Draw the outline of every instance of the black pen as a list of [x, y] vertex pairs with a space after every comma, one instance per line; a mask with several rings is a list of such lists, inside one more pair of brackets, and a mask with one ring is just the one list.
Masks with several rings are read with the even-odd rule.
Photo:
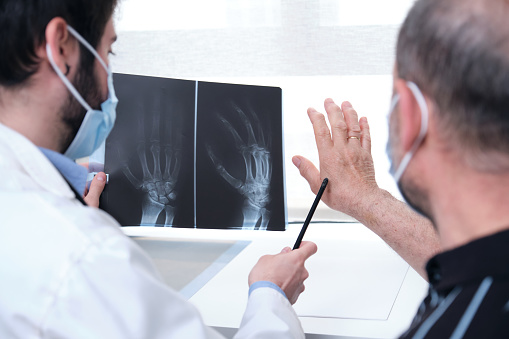
[[326, 187], [328, 183], [328, 178], [325, 178], [322, 183], [320, 188], [309, 212], [302, 228], [293, 249], [294, 250], [300, 247], [303, 238], [308, 226], [315, 211], [321, 198]]

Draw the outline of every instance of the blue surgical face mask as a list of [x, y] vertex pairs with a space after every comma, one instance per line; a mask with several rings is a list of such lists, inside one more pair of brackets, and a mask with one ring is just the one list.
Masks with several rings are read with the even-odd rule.
[[[416, 84], [412, 82], [407, 82], [407, 85], [414, 95], [421, 112], [421, 128], [418, 136], [415, 140], [411, 148], [403, 157], [401, 162], [396, 169], [393, 163], [392, 154], [390, 149], [390, 145], [388, 145], [388, 150], [389, 160], [391, 163], [391, 174], [396, 182], [398, 184], [410, 161], [422, 142], [427, 133], [428, 127], [428, 106], [422, 93]], [[390, 107], [389, 118], [399, 101], [399, 94], [396, 94], [393, 98]]]
[[89, 156], [105, 141], [112, 129], [116, 118], [116, 108], [118, 101], [114, 89], [112, 72], [93, 47], [78, 33], [72, 27], [67, 26], [69, 32], [91, 52], [98, 60], [108, 75], [108, 98], [105, 102], [101, 104], [101, 110], [95, 110], [87, 103], [57, 66], [54, 60], [48, 44], [46, 46], [48, 58], [54, 70], [75, 98], [87, 111], [82, 123], [75, 137], [64, 155], [72, 159], [76, 159]]

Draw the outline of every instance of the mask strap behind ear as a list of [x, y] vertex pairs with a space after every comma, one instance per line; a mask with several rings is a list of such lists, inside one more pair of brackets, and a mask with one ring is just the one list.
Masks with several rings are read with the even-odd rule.
[[59, 68], [57, 66], [53, 58], [52, 52], [50, 48], [49, 44], [46, 44], [46, 50], [50, 64], [51, 64], [54, 70], [61, 79], [70, 92], [73, 94], [76, 99], [87, 111], [91, 111], [93, 110], [83, 98], [72, 84]]
[[412, 92], [421, 111], [421, 126], [420, 131], [418, 136], [414, 142], [411, 149], [404, 156], [394, 176], [395, 181], [399, 182], [400, 178], [404, 172], [410, 161], [415, 153], [422, 142], [427, 132], [428, 126], [428, 119], [429, 113], [426, 101], [422, 93], [418, 87], [415, 83], [408, 81], [407, 85]]
[[108, 67], [101, 57], [99, 55], [95, 49], [91, 46], [89, 42], [84, 39], [75, 29], [68, 25], [67, 28], [70, 33], [81, 43], [96, 57], [106, 71], [107, 73], [108, 71]]

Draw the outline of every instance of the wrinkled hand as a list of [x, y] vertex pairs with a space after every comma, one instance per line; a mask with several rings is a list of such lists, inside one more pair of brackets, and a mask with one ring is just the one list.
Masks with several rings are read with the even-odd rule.
[[296, 156], [292, 159], [295, 166], [299, 169], [300, 173], [308, 182], [313, 192], [317, 193], [323, 178], [329, 178], [328, 188], [321, 199], [331, 208], [345, 213], [355, 218], [362, 212], [361, 203], [374, 196], [380, 190], [376, 184], [373, 160], [371, 153], [371, 141], [368, 122], [366, 118], [358, 119], [358, 115], [349, 102], [343, 102], [341, 107], [335, 104], [332, 99], [326, 99], [324, 104], [331, 127], [330, 131], [323, 115], [312, 108], [308, 108], [308, 115], [312, 123], [319, 155], [320, 171], [307, 159], [301, 156]]
[[87, 206], [99, 208], [99, 200], [100, 196], [104, 189], [106, 182], [106, 176], [104, 172], [100, 172], [94, 177], [89, 187], [86, 191], [83, 197], [84, 201], [89, 205]]
[[248, 281], [250, 285], [258, 281], [269, 281], [274, 283], [280, 287], [285, 293], [291, 304], [295, 303], [301, 293], [305, 290], [304, 281], [308, 278], [309, 274], [304, 265], [306, 260], [311, 256], [317, 252], [317, 245], [311, 242], [302, 242], [301, 246], [297, 249], [292, 251], [289, 247], [284, 248], [278, 255], [266, 255], [260, 258], [258, 262], [251, 271], [249, 275]]

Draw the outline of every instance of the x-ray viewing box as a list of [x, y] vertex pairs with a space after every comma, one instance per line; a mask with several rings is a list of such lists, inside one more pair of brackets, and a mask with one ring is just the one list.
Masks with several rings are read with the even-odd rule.
[[[305, 282], [306, 290], [294, 306], [308, 338], [395, 338], [408, 327], [427, 289], [427, 283], [397, 255], [377, 236], [358, 223], [341, 224], [311, 224], [305, 238], [318, 244], [318, 252], [305, 263], [311, 277]], [[247, 300], [247, 275], [261, 255], [279, 252], [283, 247], [293, 245], [301, 226], [291, 224], [285, 232], [271, 232], [162, 228], [127, 227], [123, 229], [151, 255], [169, 285], [176, 289], [198, 307], [206, 323], [217, 328], [230, 337], [239, 325]]]
[[119, 101], [116, 123], [106, 143], [105, 158], [105, 170], [110, 176], [110, 181], [103, 194], [101, 206], [124, 226], [128, 225], [271, 230], [284, 230], [287, 222], [285, 198], [283, 154], [282, 92], [280, 88], [273, 87], [227, 84], [120, 74], [114, 74], [114, 80]]

